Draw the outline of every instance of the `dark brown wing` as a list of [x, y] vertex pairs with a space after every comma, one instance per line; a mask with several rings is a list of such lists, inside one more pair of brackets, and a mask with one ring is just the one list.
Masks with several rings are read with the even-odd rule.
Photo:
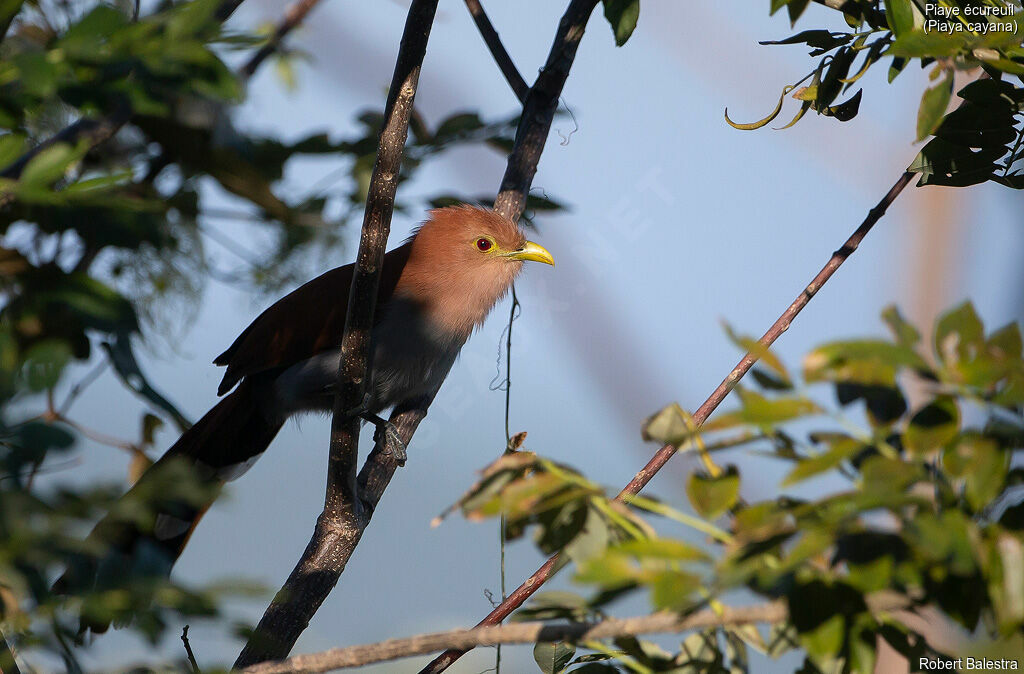
[[[340, 346], [354, 266], [350, 264], [329, 271], [299, 287], [269, 307], [245, 329], [228, 349], [214, 360], [214, 364], [228, 366], [217, 393], [222, 395], [233, 388], [243, 377], [269, 369], [290, 366], [323, 351]], [[378, 297], [377, 320], [380, 316], [380, 306], [391, 297], [409, 256], [412, 243], [407, 243], [385, 254]]]

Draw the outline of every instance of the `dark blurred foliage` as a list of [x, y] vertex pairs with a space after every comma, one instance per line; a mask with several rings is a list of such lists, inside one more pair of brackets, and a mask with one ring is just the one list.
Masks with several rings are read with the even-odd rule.
[[[49, 585], [69, 561], [103, 557], [105, 551], [83, 544], [83, 535], [124, 489], [124, 484], [40, 489], [36, 475], [73, 463], [77, 440], [85, 436], [132, 453], [132, 478], [148, 466], [155, 432], [165, 421], [184, 429], [190, 422], [146, 377], [136, 351], [156, 338], [172, 343], [196, 313], [204, 284], [213, 279], [256, 292], [277, 292], [337, 264], [344, 232], [360, 221], [383, 116], [375, 110], [356, 114], [353, 134], [335, 139], [325, 132], [291, 141], [241, 130], [234, 117], [247, 92], [246, 68], [235, 72], [224, 63], [235, 53], [248, 57], [268, 39], [222, 26], [223, 6], [215, 0], [161, 2], [137, 16], [133, 2], [0, 1], [0, 385], [0, 623], [4, 637], [20, 652], [38, 652], [62, 660], [69, 671], [77, 671], [78, 619], [123, 622], [155, 643], [173, 619], [216, 616], [219, 598], [226, 592], [248, 591], [245, 586], [185, 588], [143, 564], [56, 597]], [[487, 146], [502, 154], [510, 150], [518, 118], [485, 121], [472, 111], [455, 111], [432, 127], [415, 114], [401, 178], [406, 181], [433, 158], [456, 146]], [[70, 406], [107, 367], [138, 399], [139, 437], [119, 440], [70, 417]], [[284, 180], [297, 163], [313, 157], [325, 163], [325, 179], [300, 194], [284, 189]], [[160, 487], [165, 498], [173, 491], [184, 499], [201, 487], [182, 475]], [[441, 195], [396, 207], [417, 214], [427, 205], [466, 197]], [[207, 245], [228, 249], [243, 264], [227, 270]], [[131, 517], [150, 517], [146, 498], [129, 503]], [[290, 73], [290, 52], [276, 55], [281, 72]], [[533, 199], [531, 209], [559, 208], [553, 200]], [[97, 144], [97, 128], [117, 131]], [[0, 668], [9, 654], [0, 642]]]

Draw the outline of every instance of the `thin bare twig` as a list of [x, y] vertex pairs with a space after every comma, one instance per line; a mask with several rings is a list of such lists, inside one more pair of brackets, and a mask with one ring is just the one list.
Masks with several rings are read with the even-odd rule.
[[[759, 340], [759, 345], [765, 349], [771, 346], [778, 337], [788, 329], [792, 321], [842, 264], [854, 251], [896, 198], [911, 181], [915, 174], [906, 171], [872, 210], [868, 214], [860, 226], [830, 258], [825, 265], [794, 301]], [[493, 625], [501, 622], [538, 590], [560, 567], [560, 555], [555, 553], [505, 600], [477, 625]], [[692, 415], [695, 424], [699, 427], [721, 403], [729, 393], [758, 360], [758, 356], [751, 352], [746, 354], [702, 405]], [[616, 499], [621, 501], [639, 493], [676, 452], [676, 447], [665, 444], [619, 493]], [[422, 670], [421, 674], [436, 674], [444, 670], [466, 651], [450, 648]]]
[[134, 457], [148, 458], [144, 450], [136, 444], [92, 429], [66, 416], [63, 410], [59, 410], [55, 407], [53, 389], [47, 390], [46, 409], [38, 418], [49, 424], [60, 423], [65, 425], [82, 435], [98, 443], [119, 449], [129, 453]]
[[[719, 610], [704, 610], [685, 616], [666, 611], [649, 615], [620, 619], [609, 619], [598, 622], [562, 623], [530, 622], [452, 630], [344, 648], [331, 649], [320, 653], [296, 656], [280, 662], [262, 664], [244, 670], [238, 674], [293, 674], [297, 672], [325, 672], [429, 653], [445, 647], [464, 649], [485, 645], [566, 641], [574, 643], [648, 634], [675, 633], [712, 627], [749, 624], [778, 624], [788, 620], [786, 601], [778, 600], [767, 603], [740, 607], [723, 607]], [[893, 593], [879, 593], [868, 598], [868, 608], [874, 613], [888, 612], [907, 608], [912, 602], [906, 597]]]
[[186, 653], [188, 661], [192, 669], [193, 674], [201, 674], [201, 672], [188, 638], [189, 625], [185, 625], [180, 638], [183, 643]]
[[239, 76], [244, 80], [248, 80], [256, 71], [265, 59], [279, 49], [285, 36], [302, 22], [312, 9], [318, 4], [320, 0], [299, 0], [287, 8], [284, 16], [276, 27], [274, 32], [266, 44], [261, 47], [239, 70]]
[[495, 61], [520, 103], [525, 105], [527, 96], [530, 88], [516, 67], [484, 10], [479, 0], [465, 0], [466, 5]]
[[[361, 406], [370, 379], [369, 343], [379, 282], [403, 154], [419, 76], [438, 0], [414, 0], [410, 6], [385, 110], [385, 119], [369, 190], [342, 341], [337, 393], [333, 414], [327, 490], [324, 507], [307, 548], [236, 661], [236, 668], [286, 656], [325, 598], [335, 586], [371, 517], [373, 509], [396, 467], [378, 443], [359, 476], [357, 474], [359, 419], [350, 412]], [[401, 434], [411, 435], [419, 420], [397, 424]]]

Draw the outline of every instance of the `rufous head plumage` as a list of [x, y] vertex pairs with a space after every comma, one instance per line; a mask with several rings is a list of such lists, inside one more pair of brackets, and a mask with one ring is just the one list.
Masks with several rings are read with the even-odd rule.
[[429, 217], [413, 235], [410, 256], [396, 289], [397, 293], [414, 298], [420, 303], [437, 328], [454, 337], [464, 339], [484, 320], [494, 304], [504, 296], [521, 270], [524, 261], [537, 261], [554, 265], [553, 257], [543, 247], [527, 240], [521, 229], [514, 222], [492, 210], [474, 206], [462, 205], [431, 210]]

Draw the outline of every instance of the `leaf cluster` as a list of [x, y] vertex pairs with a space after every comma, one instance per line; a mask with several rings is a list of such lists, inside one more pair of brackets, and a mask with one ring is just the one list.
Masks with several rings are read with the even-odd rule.
[[[966, 186], [990, 180], [1018, 190], [1022, 185], [1016, 165], [1020, 157], [1022, 81], [1024, 74], [1024, 50], [1021, 46], [1024, 24], [1020, 4], [1015, 0], [955, 0], [943, 3], [925, 3], [918, 0], [850, 0], [840, 7], [847, 29], [809, 28], [784, 39], [761, 42], [767, 45], [806, 45], [812, 58], [818, 59], [816, 67], [798, 82], [785, 86], [775, 108], [763, 120], [747, 123], [732, 122], [726, 110], [726, 121], [735, 128], [749, 130], [765, 127], [781, 114], [787, 94], [800, 101], [800, 108], [784, 129], [796, 124], [810, 110], [845, 122], [857, 115], [863, 91], [859, 90], [838, 102], [840, 94], [847, 92], [876, 64], [887, 59], [890, 83], [914, 61], [922, 68], [931, 68], [930, 78], [934, 83], [923, 92], [917, 116], [917, 141], [933, 137], [907, 170], [922, 174], [919, 184]], [[959, 91], [962, 104], [947, 115], [957, 72], [979, 72], [994, 81], [978, 80]], [[786, 8], [791, 23], [795, 25], [810, 4], [807, 0], [772, 0], [771, 13]]]
[[[891, 336], [825, 343], [806, 355], [800, 375], [792, 374], [779, 359], [765, 352], [755, 376], [756, 387], [738, 389], [738, 406], [711, 419], [698, 432], [678, 405], [671, 405], [651, 417], [645, 425], [646, 438], [710, 457], [744, 444], [789, 466], [780, 496], [751, 502], [742, 498], [744, 475], [736, 465], [690, 474], [684, 489], [697, 518], [650, 498], [627, 499], [634, 515], [657, 515], [686, 525], [699, 534], [696, 541], [651, 534], [649, 525], [625, 528], [596, 554], [574, 555], [577, 582], [596, 590], [589, 598], [560, 593], [528, 608], [526, 616], [580, 620], [607, 610], [610, 601], [631, 592], [646, 591], [654, 608], [681, 612], [720, 607], [719, 598], [740, 589], [787, 604], [789, 619], [766, 630], [752, 626], [715, 628], [689, 636], [674, 654], [649, 643], [576, 644], [606, 655], [627, 671], [702, 672], [748, 671], [748, 647], [772, 658], [795, 647], [805, 653], [805, 672], [873, 672], [879, 638], [916, 663], [920, 657], [1019, 654], [1024, 623], [1024, 588], [1018, 572], [1024, 553], [1024, 474], [1013, 458], [1024, 449], [1024, 363], [1020, 327], [1014, 323], [989, 332], [969, 302], [944, 314], [936, 323], [930, 345], [893, 307], [882, 314]], [[487, 493], [486, 508], [477, 500], [466, 512], [475, 517], [503, 512], [514, 521], [535, 526], [535, 540], [551, 542], [560, 520], [551, 517], [550, 476], [528, 471], [487, 475], [477, 494]], [[900, 596], [909, 608], [932, 606], [974, 636], [970, 653], [943, 653], [912, 622], [869, 608], [877, 596]], [[567, 512], [599, 497], [597, 488], [560, 466], [575, 484], [589, 484], [585, 494], [564, 486], [556, 507]], [[836, 406], [823, 405], [814, 389], [830, 388]], [[576, 671], [568, 660], [557, 660], [563, 669], [544, 666], [543, 671]], [[532, 455], [512, 459], [536, 467], [545, 461]], [[745, 349], [752, 340], [729, 333]]]

